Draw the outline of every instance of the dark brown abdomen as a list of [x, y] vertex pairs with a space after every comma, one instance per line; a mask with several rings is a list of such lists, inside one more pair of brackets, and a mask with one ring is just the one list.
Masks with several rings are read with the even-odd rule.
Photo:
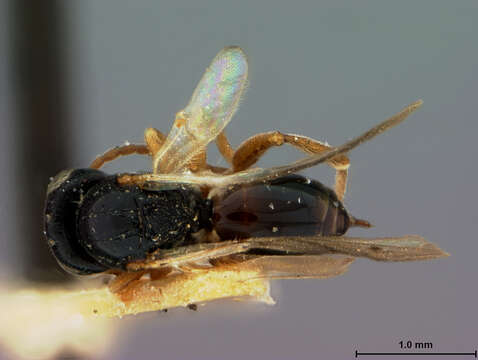
[[317, 234], [322, 235], [343, 235], [349, 227], [350, 218], [342, 203], [338, 199], [334, 192], [317, 181], [311, 180], [298, 175], [289, 175], [265, 184], [259, 184], [234, 188], [220, 195], [213, 197], [213, 226], [222, 240], [240, 238], [279, 236], [300, 236]]

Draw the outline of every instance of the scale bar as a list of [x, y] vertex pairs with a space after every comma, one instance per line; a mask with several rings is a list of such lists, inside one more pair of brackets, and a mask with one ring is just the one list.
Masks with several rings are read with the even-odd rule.
[[394, 356], [409, 356], [413, 355], [434, 356], [446, 355], [451, 356], [473, 356], [477, 359], [477, 349], [473, 352], [363, 352], [355, 351], [355, 358], [358, 358], [358, 356], [389, 356], [387, 355]]

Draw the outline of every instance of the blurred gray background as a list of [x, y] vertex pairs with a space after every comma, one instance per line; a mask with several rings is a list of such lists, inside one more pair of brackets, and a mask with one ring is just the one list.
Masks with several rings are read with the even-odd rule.
[[[450, 258], [427, 262], [389, 264], [358, 260], [346, 275], [331, 280], [273, 281], [277, 306], [222, 302], [201, 307], [197, 313], [183, 309], [137, 317], [136, 331], [124, 331], [106, 359], [154, 358], [175, 359], [351, 359], [355, 351], [400, 351], [399, 341], [432, 341], [435, 351], [472, 351], [477, 348], [477, 225], [476, 157], [478, 73], [478, 3], [474, 1], [294, 1], [57, 1], [0, 1], [0, 174], [0, 240], [1, 280], [19, 277], [38, 282], [68, 280], [49, 255], [41, 231], [42, 206], [48, 177], [65, 168], [84, 167], [98, 154], [125, 141], [142, 142], [143, 130], [151, 125], [167, 133], [177, 111], [183, 108], [209, 62], [224, 45], [240, 45], [249, 55], [251, 84], [240, 109], [227, 129], [234, 146], [252, 134], [275, 129], [298, 133], [339, 145], [421, 97], [425, 105], [401, 126], [353, 151], [349, 191], [345, 203], [355, 216], [369, 219], [376, 228], [349, 232], [356, 236], [421, 234], [452, 254]], [[106, 166], [108, 172], [150, 169], [148, 158], [132, 157]], [[302, 154], [289, 148], [271, 150], [260, 165], [282, 164], [297, 159]], [[308, 170], [307, 174], [332, 185], [333, 171], [324, 166]], [[214, 148], [211, 152], [212, 164], [225, 165]]]

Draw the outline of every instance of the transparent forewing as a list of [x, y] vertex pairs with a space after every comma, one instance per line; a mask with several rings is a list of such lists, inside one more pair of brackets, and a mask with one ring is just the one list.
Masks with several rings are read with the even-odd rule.
[[[225, 258], [233, 255], [244, 254], [242, 261], [253, 259], [254, 254], [250, 259], [246, 252], [259, 250], [265, 253], [283, 253], [270, 258], [273, 259], [285, 258], [283, 260], [274, 260], [269, 267], [262, 263], [264, 273], [272, 275], [274, 269], [281, 270], [275, 275], [280, 276], [280, 271], [283, 271], [282, 277], [286, 277], [285, 265], [298, 266], [292, 259], [294, 255], [298, 259], [302, 256], [311, 256], [310, 258], [304, 257], [311, 264], [318, 264], [323, 261], [328, 261], [331, 266], [335, 264], [345, 271], [350, 261], [349, 257], [360, 257], [378, 261], [394, 262], [401, 261], [420, 261], [441, 258], [450, 255], [434, 244], [417, 235], [407, 235], [400, 237], [360, 238], [337, 236], [326, 236], [315, 235], [311, 236], [295, 236], [252, 238], [240, 241], [231, 240], [214, 243], [201, 243], [173, 249], [163, 250], [157, 254], [153, 254], [145, 261], [129, 263], [127, 269], [134, 271], [188, 263], [201, 262], [205, 260]], [[305, 277], [308, 270], [311, 277], [319, 277], [319, 271], [312, 273], [321, 267], [310, 265], [309, 270], [290, 267], [291, 274], [295, 271]], [[336, 254], [346, 255], [348, 261], [335, 263], [325, 257], [323, 259], [317, 256]], [[256, 260], [260, 262], [264, 260]]]
[[317, 235], [304, 237], [295, 236], [262, 238], [253, 238], [246, 240], [249, 244], [250, 248], [272, 251], [278, 251], [288, 253], [294, 252], [298, 254], [311, 255], [317, 255], [334, 253], [357, 257], [363, 257], [378, 261], [386, 261], [390, 262], [401, 261], [418, 261], [430, 259], [435, 259], [450, 255], [434, 244], [417, 235], [407, 235], [400, 237], [366, 238], [360, 238], [337, 236], [321, 236]]
[[188, 118], [188, 128], [196, 132], [195, 135], [199, 137], [213, 139], [220, 133], [236, 111], [239, 102], [247, 81], [248, 66], [246, 57], [243, 51], [238, 47], [227, 47], [220, 51], [209, 66], [195, 90], [188, 105], [183, 111]]
[[253, 278], [262, 277], [272, 279], [299, 279], [314, 278], [323, 279], [338, 276], [344, 274], [355, 259], [351, 257], [328, 255], [307, 255], [291, 256], [283, 255], [281, 256], [261, 256], [253, 258], [244, 262], [244, 268], [250, 267], [257, 270], [260, 275]]
[[248, 65], [244, 52], [238, 47], [227, 47], [220, 51], [206, 70], [195, 90], [188, 105], [176, 115], [176, 120], [165, 143], [154, 157], [154, 173], [172, 173], [182, 171], [187, 163], [198, 153], [204, 150], [207, 144], [215, 139], [232, 118], [237, 108], [247, 83]]

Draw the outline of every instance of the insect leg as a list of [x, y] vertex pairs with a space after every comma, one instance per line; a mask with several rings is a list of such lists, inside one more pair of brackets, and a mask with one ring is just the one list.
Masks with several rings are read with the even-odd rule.
[[205, 169], [208, 168], [207, 159], [207, 155], [205, 150], [203, 150], [193, 157], [189, 163], [188, 162], [187, 166], [191, 171], [192, 172], [197, 172]]
[[[271, 147], [276, 146], [280, 146], [284, 144], [289, 144], [308, 154], [318, 154], [334, 148], [329, 145], [305, 136], [290, 134], [284, 134], [274, 130], [273, 132], [261, 133], [251, 137], [243, 142], [234, 153], [232, 161], [233, 169], [233, 173], [247, 169], [257, 162], [262, 155]], [[345, 154], [341, 154], [326, 162], [336, 170], [335, 185], [335, 191], [339, 199], [343, 200], [346, 190], [348, 170], [350, 163], [349, 159]]]
[[147, 146], [150, 152], [150, 154], [154, 156], [160, 149], [164, 142], [166, 138], [167, 137], [158, 130], [154, 128], [147, 128], [144, 133], [144, 138]]
[[102, 167], [106, 163], [116, 159], [121, 156], [125, 156], [134, 154], [145, 155], [150, 155], [148, 147], [144, 145], [140, 144], [130, 144], [116, 147], [108, 150], [103, 154], [99, 156], [90, 164], [90, 168], [98, 169]]
[[109, 290], [113, 293], [117, 294], [124, 303], [133, 299], [135, 295], [134, 291], [140, 280], [144, 275], [149, 274], [151, 282], [160, 279], [161, 279], [168, 275], [173, 269], [166, 267], [165, 268], [157, 269], [145, 270], [134, 272], [119, 272], [116, 276], [108, 285]]
[[97, 157], [90, 165], [91, 168], [98, 169], [102, 167], [106, 163], [112, 161], [121, 156], [125, 156], [134, 154], [145, 155], [151, 155], [155, 153], [161, 146], [164, 141], [165, 137], [159, 130], [152, 128], [148, 128], [145, 132], [145, 137], [146, 145], [140, 144], [130, 144], [116, 147], [108, 150], [103, 154]]
[[145, 137], [146, 145], [140, 144], [130, 144], [116, 147], [108, 150], [103, 154], [99, 156], [90, 164], [90, 168], [99, 169], [106, 163], [114, 160], [121, 156], [125, 156], [134, 154], [145, 155], [152, 155], [160, 148], [163, 141], [165, 137], [161, 132], [156, 129], [152, 128], [148, 128], [145, 132]]
[[108, 285], [109, 290], [112, 292], [116, 293], [126, 288], [127, 288], [130, 283], [139, 279], [147, 272], [145, 271], [140, 271], [136, 272], [122, 272], [117, 275], [116, 276]]
[[[320, 153], [309, 156], [305, 158], [286, 165], [270, 167], [271, 168], [253, 168], [230, 174], [222, 174], [225, 176], [210, 176], [202, 174], [201, 176], [185, 174], [181, 180], [182, 183], [206, 185], [220, 187], [238, 185], [252, 184], [272, 180], [289, 174], [296, 173], [304, 169], [326, 162], [331, 161], [340, 155], [344, 155], [353, 149], [381, 134], [404, 121], [408, 116], [422, 105], [422, 101], [420, 100], [409, 105], [396, 114], [375, 126], [362, 134], [343, 144]], [[143, 174], [138, 178], [134, 178], [130, 175], [123, 177], [122, 182], [133, 181], [137, 182], [146, 181], [158, 181], [168, 183], [178, 183], [178, 177], [173, 174]]]
[[225, 133], [225, 129], [217, 136], [216, 140], [216, 144], [220, 153], [226, 160], [229, 164], [232, 164], [232, 159], [234, 155], [234, 150], [230, 144]]

